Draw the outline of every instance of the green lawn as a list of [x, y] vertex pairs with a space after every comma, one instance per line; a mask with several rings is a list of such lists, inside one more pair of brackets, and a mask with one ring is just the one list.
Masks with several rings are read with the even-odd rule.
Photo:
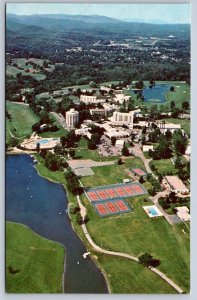
[[173, 82], [165, 82], [174, 86], [175, 87], [175, 91], [174, 92], [170, 92], [170, 91], [166, 93], [166, 100], [170, 103], [172, 101], [174, 101], [177, 107], [182, 108], [182, 104], [185, 100], [186, 101], [190, 102], [190, 87], [187, 83], [179, 82], [175, 82], [171, 81]]
[[24, 76], [30, 76], [34, 78], [39, 81], [40, 80], [44, 80], [46, 77], [46, 75], [41, 73], [35, 73], [27, 72], [24, 70], [28, 67], [24, 67], [24, 69], [22, 70], [17, 68], [13, 66], [7, 65], [6, 68], [6, 75], [11, 76], [12, 76], [16, 77], [17, 73], [21, 73]]
[[65, 136], [67, 131], [64, 129], [62, 125], [60, 125], [60, 124], [53, 115], [50, 114], [50, 118], [53, 120], [53, 124], [57, 126], [59, 129], [58, 131], [54, 132], [49, 131], [47, 132], [40, 133], [39, 136], [47, 138], [54, 138], [52, 137], [56, 138]]
[[[138, 197], [138, 199], [131, 199], [130, 201], [135, 212], [122, 215], [117, 217], [99, 218], [90, 206], [88, 209], [90, 220], [87, 224], [88, 229], [95, 242], [99, 245], [107, 249], [115, 251], [120, 251], [138, 256], [141, 252], [148, 252], [162, 262], [158, 268], [183, 288], [187, 293], [189, 290], [189, 239], [181, 231], [180, 225], [169, 225], [167, 221], [162, 217], [155, 219], [150, 219], [141, 207], [152, 203], [143, 201], [144, 197]], [[119, 270], [118, 273], [120, 282], [123, 276]], [[113, 264], [109, 272], [115, 272]], [[148, 293], [152, 293], [151, 286]], [[118, 268], [122, 268], [121, 264]], [[132, 276], [133, 272], [129, 275]]]
[[32, 125], [37, 122], [38, 122], [38, 117], [31, 110], [28, 106], [17, 104], [7, 101], [6, 104], [6, 110], [10, 113], [12, 117], [12, 122], [7, 119], [6, 120], [6, 143], [10, 144], [11, 140], [12, 140], [10, 132], [10, 130], [12, 134], [18, 138], [22, 138], [22, 139], [18, 141], [21, 141], [26, 137], [32, 133]]
[[[90, 220], [87, 224], [88, 229], [94, 241], [99, 245], [107, 249], [129, 253], [137, 256], [142, 252], [146, 251], [150, 253], [156, 258], [161, 260], [161, 264], [158, 268], [178, 284], [187, 292], [189, 291], [189, 242], [188, 235], [184, 235], [181, 230], [183, 225], [170, 226], [163, 217], [155, 219], [150, 219], [141, 207], [144, 205], [149, 205], [153, 203], [145, 196], [130, 199], [129, 201], [133, 207], [133, 212], [113, 217], [99, 218], [92, 206], [86, 198], [84, 194], [80, 196], [87, 209], [87, 212]], [[102, 268], [107, 272], [111, 287], [114, 293], [138, 293], [142, 292], [151, 293], [173, 293], [175, 291], [157, 276], [133, 262], [106, 256], [102, 256], [98, 261]], [[134, 158], [128, 158], [123, 166], [116, 165], [112, 167], [112, 173], [108, 173], [105, 167], [97, 167], [98, 170], [96, 176], [87, 177], [82, 179], [87, 185], [96, 186], [102, 184], [106, 184], [120, 182], [120, 178], [125, 178], [124, 173], [126, 168], [136, 166], [143, 167], [141, 160]], [[64, 175], [60, 172], [52, 172], [46, 169], [42, 164], [37, 164], [36, 168], [41, 176], [47, 177], [52, 180], [65, 184]], [[86, 241], [79, 225], [74, 222], [74, 228], [83, 240]], [[69, 203], [76, 203], [76, 198], [69, 193]], [[43, 159], [39, 159], [41, 163]]]
[[[29, 228], [20, 224], [7, 222], [6, 225], [6, 289], [7, 293], [62, 293], [62, 277], [64, 266], [64, 248], [59, 244], [43, 238], [34, 232]], [[9, 266], [18, 273], [12, 274], [9, 270]]]
[[173, 173], [170, 175], [176, 175], [178, 170], [175, 167], [172, 163], [170, 159], [162, 159], [160, 160], [153, 160], [150, 162], [150, 166], [153, 165], [155, 166], [157, 172], [158, 171], [160, 174], [167, 175], [167, 173]]
[[[94, 175], [92, 176], [83, 177], [81, 180], [84, 185], [87, 186], [92, 187], [102, 185], [113, 184], [122, 182], [124, 178], [129, 178], [129, 176], [126, 171], [129, 168], [135, 167], [139, 167], [144, 168], [143, 162], [138, 158], [130, 157], [132, 158], [129, 158], [125, 159], [125, 163], [123, 165], [119, 165], [116, 163], [113, 165], [98, 167], [93, 167], [92, 170], [94, 171]], [[111, 160], [113, 160], [112, 157]]]
[[177, 292], [169, 285], [155, 274], [147, 269], [136, 263], [122, 258], [103, 255], [99, 255], [98, 261], [103, 267], [108, 277], [110, 282], [111, 292], [114, 293], [140, 294], [157, 293], [164, 293], [172, 294]]

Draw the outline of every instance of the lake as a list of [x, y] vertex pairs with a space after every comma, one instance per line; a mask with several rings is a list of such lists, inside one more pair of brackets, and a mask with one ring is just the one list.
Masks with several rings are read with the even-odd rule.
[[90, 257], [85, 259], [81, 256], [86, 252], [86, 248], [78, 236], [72, 228], [71, 223], [66, 211], [68, 204], [66, 193], [63, 185], [53, 183], [39, 176], [36, 170], [33, 166], [33, 159], [27, 155], [8, 155], [6, 158], [6, 220], [21, 223], [27, 225], [34, 231], [44, 237], [60, 243], [66, 248], [65, 281], [65, 293], [108, 293], [106, 282], [104, 276]]

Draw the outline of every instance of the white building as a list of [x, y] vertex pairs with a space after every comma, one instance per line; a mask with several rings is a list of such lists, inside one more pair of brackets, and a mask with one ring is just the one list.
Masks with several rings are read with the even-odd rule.
[[75, 127], [76, 127], [77, 123], [78, 125], [79, 119], [79, 112], [72, 108], [71, 107], [70, 111], [67, 111], [66, 114], [66, 120], [67, 126], [72, 128]]
[[116, 140], [115, 146], [120, 149], [122, 149], [124, 147], [125, 141], [121, 139], [117, 139], [119, 140]]
[[97, 96], [81, 95], [80, 97], [80, 101], [84, 102], [86, 104], [92, 103], [96, 104], [100, 103], [104, 103], [106, 100], [102, 98], [98, 98]]
[[188, 207], [184, 206], [180, 207], [177, 207], [175, 208], [177, 212], [176, 213], [179, 218], [183, 221], [188, 221], [190, 220], [190, 216]]
[[143, 152], [149, 152], [147, 151], [152, 150], [153, 152], [154, 148], [153, 145], [143, 145]]
[[170, 190], [176, 193], [185, 194], [189, 194], [189, 190], [178, 176], [165, 176], [165, 178], [167, 182], [168, 186]]
[[102, 109], [96, 108], [94, 109], [90, 109], [90, 114], [93, 115], [106, 116], [106, 112], [107, 113], [105, 109]]
[[75, 132], [76, 135], [87, 136], [90, 140], [92, 135], [90, 132], [89, 132], [91, 128], [86, 126], [81, 127], [80, 129], [76, 129]]
[[172, 132], [173, 133], [178, 130], [181, 129], [181, 125], [180, 124], [166, 123], [162, 124], [164, 123], [159, 123], [158, 126], [159, 127], [162, 134], [166, 134], [164, 133], [168, 130]]
[[133, 112], [125, 113], [118, 112], [114, 112], [112, 117], [111, 120], [114, 125], [127, 125], [131, 128], [133, 128]]

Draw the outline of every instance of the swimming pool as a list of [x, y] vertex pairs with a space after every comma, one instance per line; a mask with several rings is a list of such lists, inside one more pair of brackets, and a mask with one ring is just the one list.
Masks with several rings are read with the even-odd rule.
[[154, 207], [150, 207], [152, 208], [149, 208], [149, 212], [154, 216], [158, 216], [158, 212], [156, 211]]
[[41, 145], [46, 144], [50, 141], [47, 139], [43, 139], [37, 142]]
[[158, 217], [163, 215], [159, 209], [154, 205], [150, 205], [152, 206], [143, 206], [143, 208], [150, 218]]

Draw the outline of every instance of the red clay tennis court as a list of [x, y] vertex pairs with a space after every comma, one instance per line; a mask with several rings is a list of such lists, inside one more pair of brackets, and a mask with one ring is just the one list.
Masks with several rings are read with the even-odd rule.
[[127, 192], [126, 194], [125, 191], [120, 187], [116, 187], [118, 188], [114, 188], [114, 189], [118, 195], [118, 196], [122, 197], [126, 197], [127, 196]]
[[131, 186], [125, 186], [123, 187], [124, 191], [129, 195], [127, 196], [132, 196], [136, 195], [136, 194], [132, 188]]
[[140, 176], [143, 176], [147, 174], [147, 173], [142, 170], [143, 169], [138, 168], [134, 168], [132, 169], [133, 173], [135, 173]]
[[95, 204], [95, 206], [101, 216], [104, 215], [109, 214], [109, 212], [106, 208], [105, 205], [101, 204]]
[[107, 189], [104, 191], [108, 193], [106, 194], [108, 194], [110, 198], [114, 198], [118, 196], [114, 190], [115, 189]]
[[103, 190], [96, 190], [97, 195], [98, 195], [101, 200], [105, 200], [109, 198], [105, 191]]
[[146, 194], [147, 192], [145, 188], [139, 182], [135, 181], [128, 184], [123, 184], [123, 183], [106, 186], [101, 186], [89, 189], [88, 188], [86, 192], [90, 202], [104, 201], [107, 200], [111, 201], [114, 200], [118, 200], [121, 198], [135, 197], [136, 196]]
[[120, 211], [128, 211], [128, 208], [122, 200], [119, 200], [115, 201], [116, 206], [117, 206]]
[[133, 184], [132, 187], [136, 194], [140, 194], [144, 193], [143, 189], [137, 184]]
[[118, 199], [120, 200], [104, 201], [101, 203], [93, 203], [93, 206], [95, 210], [100, 217], [103, 217], [112, 215], [116, 215], [124, 213], [131, 212], [132, 210], [124, 199]]
[[99, 199], [99, 198], [95, 192], [94, 191], [91, 191], [87, 192], [87, 194], [90, 200], [93, 201], [98, 201]]
[[113, 213], [118, 212], [118, 211], [117, 207], [112, 203], [114, 202], [107, 202], [105, 205], [110, 212]]

